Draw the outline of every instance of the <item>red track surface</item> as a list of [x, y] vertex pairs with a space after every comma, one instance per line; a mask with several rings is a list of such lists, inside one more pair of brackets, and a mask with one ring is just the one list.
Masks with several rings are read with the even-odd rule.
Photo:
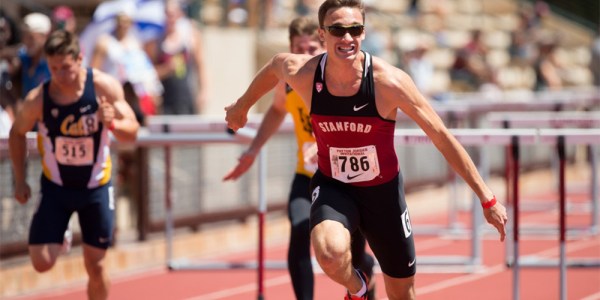
[[[257, 272], [252, 270], [168, 271], [164, 269], [157, 269], [138, 274], [113, 278], [110, 299], [196, 299], [200, 300], [219, 299], [257, 299]], [[419, 267], [416, 278], [416, 290], [418, 299], [471, 299], [504, 300], [513, 298], [513, 269], [505, 267], [505, 245], [498, 241], [495, 233], [485, 235], [483, 243], [483, 267], [474, 273], [457, 272], [447, 273], [448, 268], [427, 266]], [[520, 299], [559, 299], [559, 268], [531, 268], [521, 267], [520, 278]], [[600, 299], [600, 268], [569, 268], [567, 272], [567, 299]], [[419, 257], [447, 255], [470, 255], [470, 235], [457, 238], [421, 235], [417, 237], [416, 247]], [[521, 233], [521, 256], [530, 255], [558, 258], [558, 235], [534, 235]], [[568, 236], [567, 249], [567, 259], [592, 258], [600, 262], [600, 236], [587, 234], [582, 236]], [[264, 299], [294, 299], [289, 277], [286, 270], [266, 270]], [[344, 289], [322, 274], [316, 274], [315, 300], [343, 299]], [[558, 223], [558, 209], [521, 213], [522, 226], [541, 225], [554, 225]], [[85, 284], [78, 286], [26, 297], [17, 299], [85, 299]], [[586, 226], [590, 224], [589, 212], [573, 212], [568, 215], [567, 226]], [[287, 252], [286, 244], [265, 249], [267, 260], [283, 260]], [[420, 224], [444, 224], [446, 215], [440, 215], [423, 218], [413, 218], [413, 227], [418, 229]], [[219, 258], [228, 261], [250, 260], [256, 257], [255, 251]], [[379, 272], [376, 276], [378, 299], [386, 299], [382, 276]], [[569, 203], [584, 202], [588, 195], [568, 195]], [[532, 202], [548, 199], [557, 199], [556, 195], [541, 195], [525, 200]], [[458, 219], [465, 224], [469, 224], [469, 216], [462, 212]]]

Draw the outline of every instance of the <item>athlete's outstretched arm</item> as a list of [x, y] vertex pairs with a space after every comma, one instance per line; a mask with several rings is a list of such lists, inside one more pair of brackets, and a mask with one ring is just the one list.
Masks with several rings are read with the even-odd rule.
[[[393, 67], [381, 64], [380, 74], [387, 74], [381, 82], [379, 90], [386, 106], [399, 108], [418, 124], [431, 140], [452, 167], [466, 182], [477, 195], [482, 203], [489, 201], [495, 196], [484, 181], [470, 157], [464, 148], [449, 131], [430, 104], [418, 90], [412, 80], [405, 72]], [[507, 220], [506, 210], [502, 204], [498, 202], [492, 207], [484, 210], [485, 219], [499, 231], [502, 242], [505, 237], [505, 224]]]
[[9, 135], [9, 151], [14, 173], [15, 187], [15, 198], [21, 203], [26, 203], [31, 194], [30, 188], [26, 181], [25, 164], [27, 153], [26, 133], [32, 129], [37, 121], [42, 117], [43, 102], [41, 85], [28, 93], [22, 107], [17, 114], [11, 128]]
[[286, 94], [285, 87], [285, 82], [281, 81], [276, 88], [273, 103], [265, 114], [255, 137], [252, 141], [249, 147], [240, 157], [236, 166], [224, 176], [223, 180], [235, 180], [245, 173], [252, 165], [260, 150], [268, 140], [278, 129], [284, 120], [287, 113], [285, 109]]
[[304, 55], [296, 55], [288, 53], [280, 53], [271, 58], [261, 69], [254, 78], [244, 94], [235, 102], [229, 106], [225, 107], [226, 115], [225, 119], [229, 128], [236, 131], [247, 123], [247, 114], [250, 109], [262, 96], [275, 87], [280, 80], [288, 82], [289, 77], [297, 71], [299, 65], [307, 59], [296, 59]]

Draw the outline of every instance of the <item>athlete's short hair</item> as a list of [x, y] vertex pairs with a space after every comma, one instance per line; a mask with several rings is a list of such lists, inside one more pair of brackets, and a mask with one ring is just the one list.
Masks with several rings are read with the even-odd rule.
[[321, 5], [318, 12], [319, 26], [322, 27], [324, 26], [324, 20], [326, 15], [329, 10], [344, 7], [357, 8], [360, 10], [363, 20], [363, 26], [365, 21], [365, 9], [362, 0], [325, 0]]
[[299, 36], [305, 35], [318, 37], [318, 32], [319, 24], [313, 19], [305, 16], [303, 17], [294, 18], [288, 27], [290, 44], [293, 38]]
[[44, 51], [47, 56], [60, 55], [70, 55], [74, 58], [77, 58], [79, 56], [80, 52], [79, 40], [75, 34], [65, 30], [60, 29], [52, 32], [49, 36], [47, 40], [44, 45]]

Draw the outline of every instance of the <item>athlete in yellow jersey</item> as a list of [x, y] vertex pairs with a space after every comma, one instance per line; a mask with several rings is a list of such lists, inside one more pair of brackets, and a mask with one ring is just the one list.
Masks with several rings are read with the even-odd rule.
[[[312, 300], [314, 292], [314, 278], [310, 253], [310, 238], [309, 219], [311, 203], [311, 197], [309, 188], [310, 180], [317, 168], [316, 159], [316, 143], [313, 133], [309, 113], [301, 97], [284, 83], [280, 82], [275, 92], [274, 101], [265, 115], [255, 138], [248, 149], [241, 155], [237, 166], [226, 175], [223, 180], [236, 180], [250, 168], [261, 148], [266, 142], [278, 129], [288, 112], [292, 115], [298, 148], [296, 170], [289, 197], [288, 214], [291, 224], [290, 242], [288, 252], [288, 266], [296, 298]], [[306, 17], [293, 19], [289, 27], [290, 47], [291, 52], [298, 54], [316, 55], [324, 52], [324, 46], [317, 36], [318, 23]], [[374, 258], [365, 252], [365, 239], [357, 230], [352, 239], [352, 256], [353, 266], [363, 270], [369, 277], [373, 275]], [[375, 292], [374, 287], [369, 287], [369, 299], [374, 299]]]

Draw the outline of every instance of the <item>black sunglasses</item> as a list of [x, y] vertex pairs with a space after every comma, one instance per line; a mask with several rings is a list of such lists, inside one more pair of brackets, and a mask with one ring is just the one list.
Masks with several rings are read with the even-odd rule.
[[333, 25], [331, 26], [323, 26], [328, 32], [334, 36], [338, 37], [342, 37], [347, 33], [349, 33], [352, 37], [356, 37], [361, 35], [363, 33], [364, 29], [364, 25], [353, 25], [347, 26], [337, 25]]

